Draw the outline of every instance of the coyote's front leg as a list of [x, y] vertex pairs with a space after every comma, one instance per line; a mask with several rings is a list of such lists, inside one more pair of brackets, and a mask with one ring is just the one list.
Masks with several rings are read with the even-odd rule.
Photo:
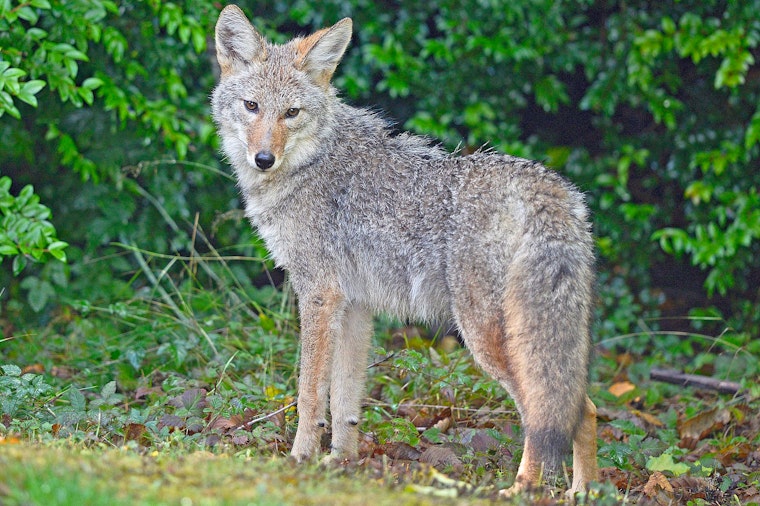
[[351, 306], [346, 309], [340, 330], [336, 335], [333, 351], [333, 358], [330, 391], [330, 410], [332, 421], [332, 442], [331, 453], [326, 461], [341, 461], [345, 459], [355, 459], [358, 454], [358, 426], [361, 414], [361, 404], [364, 397], [367, 363], [372, 333], [372, 315], [364, 309], [355, 306]]
[[301, 330], [301, 355], [297, 409], [299, 417], [296, 435], [291, 452], [292, 456], [299, 462], [311, 459], [318, 454], [321, 436], [327, 425], [325, 416], [330, 380], [334, 341], [334, 334], [337, 326], [341, 325], [343, 306], [343, 297], [336, 291], [320, 291], [319, 293], [307, 295], [299, 299], [299, 306]]

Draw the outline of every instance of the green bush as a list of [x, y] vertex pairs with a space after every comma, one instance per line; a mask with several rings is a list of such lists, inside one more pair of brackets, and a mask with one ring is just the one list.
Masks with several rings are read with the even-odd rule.
[[12, 270], [14, 275], [18, 275], [25, 267], [29, 259], [38, 262], [44, 262], [50, 257], [66, 262], [65, 248], [68, 244], [56, 238], [56, 232], [49, 220], [51, 214], [50, 210], [39, 202], [39, 197], [35, 195], [32, 186], [26, 185], [16, 198], [10, 193], [11, 179], [4, 175], [0, 179], [0, 263], [5, 258], [13, 258]]
[[[0, 2], [0, 165], [3, 175], [12, 179], [12, 191], [33, 184], [39, 198], [54, 212], [50, 220], [68, 244], [69, 267], [51, 284], [51, 270], [33, 272], [44, 285], [69, 300], [85, 300], [106, 305], [130, 296], [144, 284], [143, 279], [129, 280], [139, 266], [134, 256], [125, 258], [123, 245], [139, 247], [157, 253], [192, 251], [192, 238], [202, 236], [193, 226], [206, 227], [227, 245], [240, 240], [251, 243], [249, 231], [216, 216], [236, 206], [234, 185], [219, 173], [214, 146], [215, 141], [207, 107], [207, 95], [213, 85], [212, 56], [205, 45], [217, 13], [211, 2], [131, 2], [76, 0], [64, 4], [37, 0], [30, 2]], [[19, 291], [27, 292], [30, 309], [41, 310], [46, 305], [32, 302], [34, 282], [7, 279], [0, 272], [0, 286], [8, 287], [14, 314], [29, 319], [17, 305]], [[47, 254], [63, 254], [60, 241]]]

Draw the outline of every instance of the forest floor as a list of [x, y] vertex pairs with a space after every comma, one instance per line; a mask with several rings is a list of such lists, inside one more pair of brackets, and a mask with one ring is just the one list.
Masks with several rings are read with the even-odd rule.
[[[358, 461], [327, 468], [314, 464], [296, 466], [288, 457], [297, 422], [295, 407], [298, 354], [298, 332], [293, 301], [286, 291], [231, 283], [229, 288], [214, 290], [179, 280], [170, 285], [174, 292], [146, 292], [147, 296], [103, 307], [79, 303], [60, 308], [36, 331], [19, 331], [1, 317], [0, 370], [0, 505], [236, 504], [462, 504], [505, 503], [498, 491], [512, 485], [522, 454], [521, 421], [508, 394], [478, 368], [456, 337], [378, 320], [377, 345], [370, 358]], [[642, 331], [599, 340], [591, 369], [589, 395], [597, 405], [600, 483], [575, 498], [577, 504], [737, 504], [760, 504], [760, 354], [717, 322], [714, 333], [654, 330], [648, 321]], [[570, 459], [556, 482], [509, 501], [514, 504], [567, 504], [565, 482], [572, 472]]]

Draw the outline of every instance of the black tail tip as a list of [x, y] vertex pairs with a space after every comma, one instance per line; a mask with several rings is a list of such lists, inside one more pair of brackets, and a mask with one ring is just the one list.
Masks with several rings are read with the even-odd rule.
[[544, 476], [549, 482], [551, 477], [555, 477], [562, 474], [562, 465], [565, 458], [570, 453], [572, 441], [570, 436], [566, 433], [557, 429], [542, 429], [533, 431], [526, 431], [526, 437], [529, 442], [529, 450], [533, 453], [532, 457], [537, 461], [542, 463], [544, 470]]

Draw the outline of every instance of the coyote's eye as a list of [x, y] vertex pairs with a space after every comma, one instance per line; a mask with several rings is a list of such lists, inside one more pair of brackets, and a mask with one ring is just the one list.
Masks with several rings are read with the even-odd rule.
[[247, 110], [251, 112], [257, 112], [259, 107], [257, 102], [246, 100], [244, 100], [244, 105]]
[[299, 108], [290, 108], [286, 111], [285, 116], [287, 118], [293, 118], [297, 116], [299, 114], [300, 110]]

